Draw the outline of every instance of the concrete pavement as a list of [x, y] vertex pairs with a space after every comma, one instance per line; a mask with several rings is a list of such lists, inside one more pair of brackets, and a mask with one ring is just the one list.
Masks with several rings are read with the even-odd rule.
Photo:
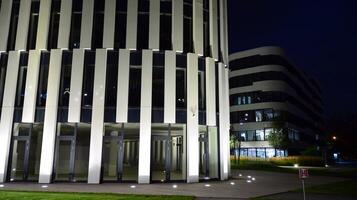
[[[0, 190], [12, 190], [35, 191], [77, 192], [108, 193], [137, 194], [168, 195], [185, 195], [199, 197], [202, 199], [212, 198], [227, 199], [242, 199], [281, 193], [300, 188], [301, 184], [297, 174], [293, 174], [270, 172], [243, 170], [238, 171], [232, 170], [232, 179], [228, 181], [210, 181], [202, 183], [195, 183], [191, 184], [183, 183], [176, 183], [154, 184], [143, 185], [123, 183], [106, 183], [98, 185], [90, 185], [83, 183], [58, 183], [45, 185], [34, 183], [6, 183]], [[312, 176], [305, 182], [307, 187], [341, 181], [346, 179], [341, 178], [331, 177]]]

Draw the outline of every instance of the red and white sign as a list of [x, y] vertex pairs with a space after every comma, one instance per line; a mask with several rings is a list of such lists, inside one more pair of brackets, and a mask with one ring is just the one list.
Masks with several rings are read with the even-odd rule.
[[299, 177], [300, 179], [304, 179], [309, 177], [308, 169], [302, 168], [300, 168], [299, 171]]

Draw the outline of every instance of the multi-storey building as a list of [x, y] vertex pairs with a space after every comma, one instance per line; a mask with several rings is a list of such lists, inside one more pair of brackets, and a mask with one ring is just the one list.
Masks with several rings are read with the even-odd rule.
[[11, 181], [36, 181], [43, 183], [60, 181], [98, 183], [108, 181], [131, 181], [141, 183], [176, 181], [196, 182], [208, 179], [227, 179], [229, 172], [229, 107], [227, 23], [227, 0], [2, 0], [0, 15], [0, 100], [1, 109], [0, 130], [0, 182]]
[[[309, 148], [319, 148], [319, 141], [323, 132], [323, 116], [321, 90], [316, 81], [310, 78], [303, 72], [291, 64], [287, 59], [282, 49], [275, 47], [262, 47], [254, 49], [235, 53], [230, 55], [230, 78], [229, 82], [230, 88], [230, 113], [232, 128], [236, 140], [241, 142], [240, 155], [252, 157], [262, 157], [285, 156], [289, 154], [298, 154]], [[288, 149], [274, 149], [269, 143], [267, 139], [269, 134], [280, 130], [287, 134], [290, 141], [290, 145]]]

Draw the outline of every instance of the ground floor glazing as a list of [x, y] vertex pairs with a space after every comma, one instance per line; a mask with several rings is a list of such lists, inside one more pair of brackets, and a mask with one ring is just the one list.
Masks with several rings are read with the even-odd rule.
[[[105, 123], [104, 126], [102, 148], [102, 161], [97, 161], [101, 168], [101, 182], [138, 182], [139, 154], [140, 132], [138, 123], [122, 123], [118, 124], [110, 123]], [[187, 148], [186, 135], [186, 124], [152, 124], [151, 129], [151, 152], [144, 156], [150, 157], [150, 166], [145, 166], [150, 168], [150, 182], [159, 182], [186, 181], [187, 177], [187, 155], [191, 152], [186, 152]], [[57, 123], [56, 132], [52, 178], [52, 182], [88, 182], [91, 127], [89, 123]], [[22, 123], [14, 123], [9, 159], [7, 180], [11, 182], [16, 181], [38, 181], [40, 175], [41, 153], [47, 149], [42, 149], [43, 123], [30, 124]], [[198, 165], [200, 180], [215, 179], [219, 178], [218, 143], [218, 135], [217, 127], [199, 126], [199, 137], [197, 138], [199, 146], [196, 148], [199, 153]]]

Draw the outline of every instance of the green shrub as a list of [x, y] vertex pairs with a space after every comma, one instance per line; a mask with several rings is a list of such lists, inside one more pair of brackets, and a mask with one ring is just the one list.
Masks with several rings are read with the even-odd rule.
[[232, 155], [231, 159], [231, 163], [233, 167], [237, 167], [241, 168], [244, 167], [246, 168], [260, 166], [260, 167], [265, 166], [292, 166], [295, 164], [297, 164], [301, 166], [324, 166], [324, 163], [322, 158], [321, 157], [313, 156], [293, 156], [283, 157], [261, 158], [257, 158], [241, 156], [239, 163], [239, 167], [238, 165], [238, 161]]

